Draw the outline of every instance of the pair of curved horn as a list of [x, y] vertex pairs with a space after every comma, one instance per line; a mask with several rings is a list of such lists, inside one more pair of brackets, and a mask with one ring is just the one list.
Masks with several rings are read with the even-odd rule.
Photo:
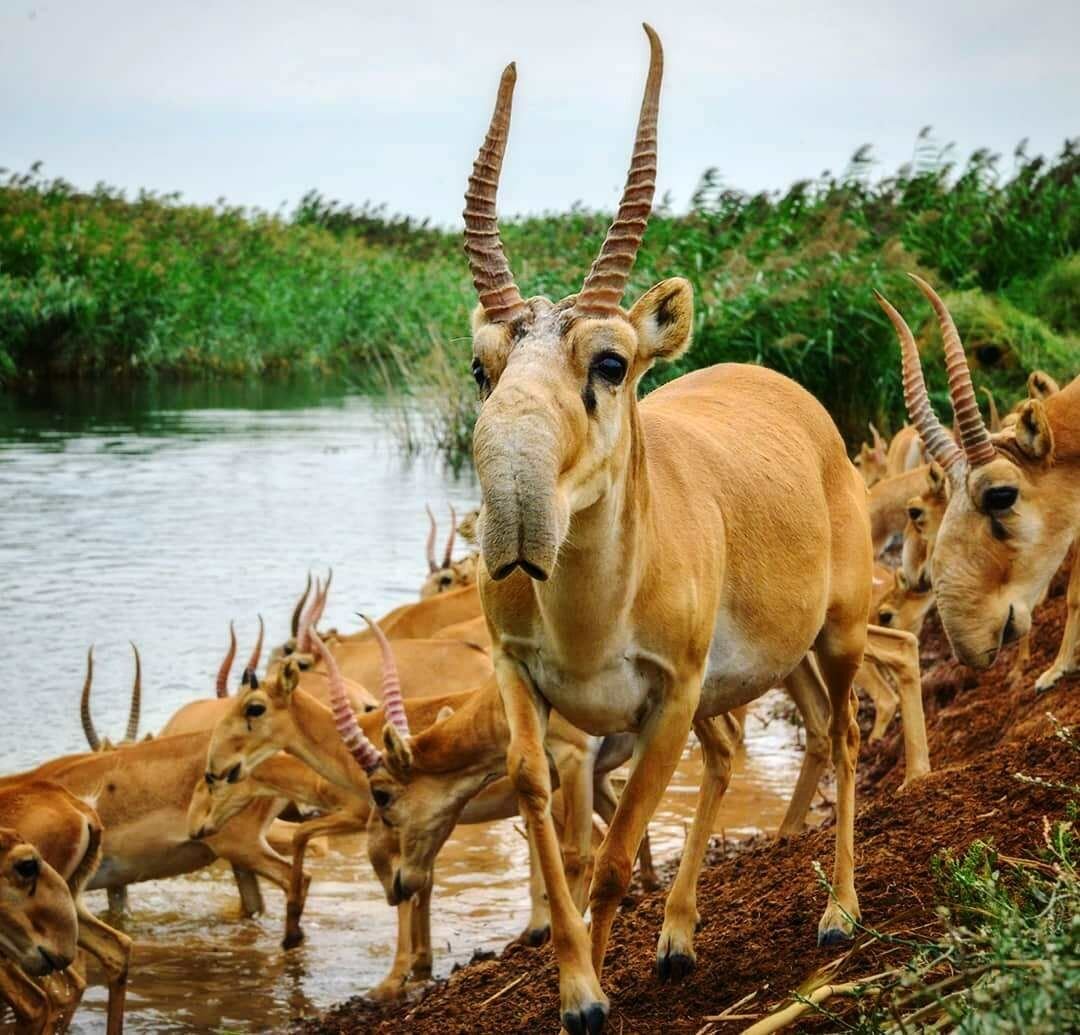
[[457, 524], [456, 510], [451, 502], [449, 506], [451, 517], [451, 526], [449, 535], [447, 539], [441, 568], [436, 562], [434, 549], [437, 535], [437, 527], [436, 520], [429, 505], [425, 504], [425, 509], [429, 519], [429, 531], [426, 546], [426, 555], [430, 574], [451, 567], [453, 548], [456, 540]]
[[367, 623], [379, 645], [382, 658], [382, 680], [381, 693], [387, 717], [404, 737], [410, 733], [402, 693], [400, 679], [390, 642], [378, 624], [365, 614], [359, 616]]
[[311, 648], [310, 635], [316, 628], [324, 613], [333, 576], [333, 569], [329, 568], [325, 587], [317, 577], [315, 581], [315, 593], [310, 605], [299, 621], [299, 626], [296, 638], [296, 648], [299, 653], [308, 653]]
[[[615, 317], [646, 228], [655, 192], [657, 161], [657, 126], [664, 55], [658, 35], [648, 24], [643, 24], [650, 44], [650, 63], [629, 172], [616, 217], [575, 301], [575, 310], [584, 316]], [[503, 72], [488, 133], [475, 161], [465, 196], [465, 246], [475, 287], [488, 320], [506, 324], [523, 316], [527, 309], [515, 282], [499, 236], [496, 212], [496, 196], [509, 128], [516, 68], [512, 63]]]
[[330, 702], [336, 728], [344, 744], [366, 773], [373, 773], [382, 763], [382, 757], [379, 751], [361, 730], [345, 690], [344, 680], [335, 659], [316, 632], [312, 631], [309, 636], [315, 650], [322, 658], [327, 667]]
[[994, 448], [979, 410], [969, 368], [957, 328], [944, 302], [927, 282], [914, 274], [909, 274], [934, 308], [942, 335], [950, 395], [955, 416], [959, 446], [934, 413], [928, 396], [917, 346], [912, 331], [898, 311], [877, 291], [874, 295], [896, 330], [901, 345], [905, 404], [908, 413], [931, 457], [955, 480], [961, 476], [966, 464], [977, 468], [994, 457]]
[[[228, 696], [228, 678], [237, 650], [237, 642], [234, 625], [231, 620], [229, 624], [230, 642], [229, 647], [220, 667], [217, 676], [215, 686], [217, 697], [224, 698]], [[261, 615], [258, 615], [259, 629], [257, 640], [243, 673], [242, 683], [246, 684], [257, 668], [261, 655], [264, 639], [264, 622]]]
[[291, 636], [295, 640], [299, 633], [300, 619], [312, 587], [312, 575], [309, 569], [307, 576], [305, 589], [295, 604], [290, 623]]
[[[90, 707], [90, 698], [93, 675], [93, 645], [88, 648], [86, 674], [80, 700], [80, 715], [85, 737], [92, 751], [101, 750], [102, 744], [93, 722]], [[128, 720], [124, 738], [125, 742], [134, 742], [138, 734], [141, 710], [141, 659], [136, 645], [132, 641], [131, 646], [134, 654], [135, 672], [131, 695]]]

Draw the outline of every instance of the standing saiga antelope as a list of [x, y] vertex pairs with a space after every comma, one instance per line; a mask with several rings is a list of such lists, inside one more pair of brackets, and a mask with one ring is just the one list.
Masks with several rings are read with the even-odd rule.
[[[515, 66], [504, 71], [489, 132], [476, 161], [466, 197], [466, 249], [481, 304], [473, 317], [473, 371], [483, 398], [474, 437], [474, 459], [482, 490], [480, 591], [492, 636], [495, 673], [510, 732], [507, 766], [543, 873], [551, 908], [563, 1024], [574, 1035], [601, 1030], [609, 1008], [599, 980], [613, 918], [627, 886], [637, 847], [694, 727], [706, 756], [704, 782], [688, 844], [668, 904], [657, 957], [659, 972], [678, 976], [692, 966], [696, 878], [725, 779], [717, 717], [753, 700], [789, 676], [818, 681], [812, 650], [831, 703], [830, 737], [838, 784], [835, 894], [818, 927], [822, 943], [847, 938], [859, 911], [854, 882], [854, 772], [859, 738], [850, 691], [866, 638], [872, 563], [866, 491], [826, 410], [790, 379], [757, 367], [728, 365], [701, 370], [670, 383], [638, 405], [636, 387], [655, 361], [675, 359], [690, 345], [693, 295], [688, 281], [674, 277], [651, 288], [627, 312], [619, 304], [651, 210], [656, 174], [656, 130], [662, 63], [660, 39], [646, 26], [652, 56], [628, 181], [615, 221], [580, 292], [559, 302], [520, 296], [498, 238], [495, 198], [510, 116]], [[591, 933], [570, 897], [550, 810], [551, 786], [543, 734], [552, 707], [591, 735], [636, 732], [631, 774], [597, 858], [590, 891]]]
[[[915, 275], [911, 277], [933, 306], [941, 331], [951, 399], [958, 428], [958, 445], [934, 414], [928, 397], [915, 338], [900, 313], [880, 295], [875, 295], [898, 334], [902, 350], [905, 404], [929, 454], [947, 474], [951, 488], [928, 562], [939, 614], [957, 659], [975, 668], [991, 666], [1003, 646], [1029, 634], [1032, 610], [1080, 534], [1080, 378], [1046, 398], [1030, 398], [1019, 405], [1015, 421], [993, 439], [982, 421], [960, 336], [947, 307], [930, 285]], [[1080, 666], [1080, 565], [1074, 562], [1068, 588], [1069, 614], [1057, 661], [1036, 683], [1041, 691]]]

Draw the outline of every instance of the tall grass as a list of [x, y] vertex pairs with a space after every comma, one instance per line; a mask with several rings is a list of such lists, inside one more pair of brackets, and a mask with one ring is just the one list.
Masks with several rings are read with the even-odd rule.
[[[86, 195], [35, 170], [0, 184], [0, 376], [11, 382], [80, 372], [253, 374], [290, 368], [347, 372], [362, 381], [388, 379], [421, 400], [432, 421], [421, 436], [451, 454], [465, 450], [476, 404], [468, 374], [468, 316], [475, 299], [457, 235], [371, 206], [349, 207], [309, 192], [288, 217], [235, 208], [184, 206], [176, 196], [141, 194], [133, 199], [103, 186]], [[904, 275], [916, 269], [944, 288], [961, 309], [979, 316], [977, 376], [1008, 397], [1038, 365], [1062, 379], [1076, 373], [1080, 222], [1080, 152], [1072, 141], [1051, 161], [1016, 150], [1008, 174], [997, 157], [981, 150], [960, 166], [923, 131], [911, 165], [877, 179], [870, 149], [860, 149], [842, 174], [798, 183], [782, 194], [747, 194], [727, 188], [716, 169], [705, 172], [687, 214], [658, 210], [650, 224], [626, 298], [675, 273], [691, 279], [696, 291], [695, 346], [675, 368], [656, 371], [646, 388], [687, 369], [723, 360], [764, 363], [796, 378], [824, 401], [849, 439], [861, 436], [867, 418], [894, 427], [902, 417], [896, 345], [870, 293], [876, 287], [902, 306], [932, 352], [928, 310]], [[577, 290], [607, 228], [608, 214], [579, 210], [503, 221], [503, 239], [523, 293], [559, 297]], [[929, 363], [932, 388], [941, 396], [944, 381], [938, 364]]]

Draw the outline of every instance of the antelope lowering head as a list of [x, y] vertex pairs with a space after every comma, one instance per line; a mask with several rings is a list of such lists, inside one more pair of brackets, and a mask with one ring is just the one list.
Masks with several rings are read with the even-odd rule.
[[927, 487], [918, 495], [911, 497], [906, 504], [908, 520], [903, 533], [902, 569], [910, 585], [926, 591], [931, 587], [929, 562], [948, 499], [949, 481], [940, 465], [932, 462], [927, 467]]
[[677, 357], [689, 344], [692, 320], [692, 288], [680, 277], [655, 285], [627, 311], [619, 305], [652, 208], [656, 176], [657, 122], [663, 58], [659, 37], [646, 25], [652, 55], [629, 173], [616, 218], [579, 293], [556, 302], [540, 297], [522, 299], [500, 242], [495, 212], [495, 196], [507, 137], [516, 72], [512, 64], [504, 71], [490, 128], [476, 161], [466, 195], [465, 246], [480, 304], [473, 315], [473, 372], [483, 399], [474, 435], [474, 459], [483, 493], [481, 547], [486, 567], [494, 579], [503, 579], [519, 567], [537, 581], [550, 576], [573, 514], [590, 506], [617, 482], [629, 463], [637, 412], [635, 392], [639, 380], [657, 359]]
[[934, 596], [929, 586], [922, 588], [910, 582], [902, 568], [895, 572], [892, 586], [886, 592], [878, 604], [876, 617], [872, 619], [875, 624], [897, 630], [919, 634], [926, 616], [934, 604]]
[[78, 922], [74, 903], [69, 888], [60, 875], [42, 859], [36, 848], [21, 838], [13, 829], [0, 828], [0, 956], [11, 960], [30, 976], [41, 976], [67, 967], [75, 957]]
[[1001, 647], [1025, 635], [1031, 627], [1031, 611], [1062, 561], [1080, 525], [1080, 381], [1046, 400], [1030, 399], [1021, 404], [1015, 424], [993, 438], [982, 421], [960, 336], [944, 303], [924, 280], [913, 278], [934, 307], [941, 331], [957, 434], [955, 442], [931, 411], [913, 334], [898, 312], [882, 298], [878, 298], [898, 333], [902, 349], [906, 406], [931, 458], [945, 470], [951, 489], [930, 558], [931, 576], [942, 621], [957, 658], [974, 667], [986, 667], [994, 661]]

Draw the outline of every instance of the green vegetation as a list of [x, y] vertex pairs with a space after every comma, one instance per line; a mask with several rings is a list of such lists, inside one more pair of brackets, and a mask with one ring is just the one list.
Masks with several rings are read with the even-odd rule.
[[[175, 195], [127, 197], [103, 186], [85, 195], [35, 169], [0, 183], [0, 379], [14, 384], [71, 374], [252, 375], [276, 371], [343, 372], [362, 384], [389, 381], [425, 401], [423, 425], [410, 433], [455, 454], [467, 443], [475, 406], [468, 370], [468, 316], [475, 301], [458, 235], [369, 207], [350, 208], [309, 193], [288, 217], [233, 208], [184, 206]], [[937, 340], [928, 327], [928, 308], [903, 274], [917, 269], [950, 292], [961, 329], [979, 346], [977, 365], [1004, 405], [1010, 405], [1030, 370], [1041, 365], [1061, 380], [1076, 374], [1080, 301], [1080, 150], [1070, 141], [1053, 162], [1017, 151], [1011, 175], [999, 174], [997, 157], [979, 151], [959, 170], [924, 131], [911, 166], [876, 180], [868, 148], [857, 153], [844, 174], [798, 183], [782, 195], [747, 195], [725, 188], [715, 170], [707, 171], [685, 216], [661, 208], [651, 222], [627, 298], [666, 276], [685, 274], [696, 286], [696, 345], [676, 368], [656, 371], [647, 387], [692, 367], [727, 360], [765, 363], [798, 379], [827, 405], [848, 437], [860, 439], [867, 419], [895, 428], [902, 418], [897, 351], [891, 330], [869, 294], [876, 287], [900, 305], [927, 345]], [[606, 214], [578, 211], [504, 221], [503, 236], [523, 293], [559, 297], [577, 290], [607, 228]], [[936, 364], [928, 372], [939, 399], [945, 378]]]

